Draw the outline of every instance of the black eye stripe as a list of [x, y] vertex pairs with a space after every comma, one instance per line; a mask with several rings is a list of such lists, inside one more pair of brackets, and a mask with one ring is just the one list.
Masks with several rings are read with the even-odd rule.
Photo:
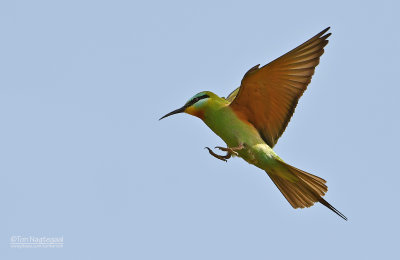
[[206, 94], [204, 95], [203, 95], [199, 97], [194, 98], [188, 102], [186, 106], [188, 107], [194, 104], [200, 100], [203, 99], [210, 97]]

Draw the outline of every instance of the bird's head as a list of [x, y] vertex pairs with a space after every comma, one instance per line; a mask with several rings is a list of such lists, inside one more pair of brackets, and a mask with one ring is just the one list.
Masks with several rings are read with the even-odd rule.
[[182, 107], [171, 112], [167, 114], [160, 118], [160, 120], [166, 117], [179, 113], [185, 113], [204, 119], [204, 113], [214, 102], [215, 101], [220, 100], [224, 100], [215, 94], [209, 91], [204, 91], [195, 95], [186, 102]]

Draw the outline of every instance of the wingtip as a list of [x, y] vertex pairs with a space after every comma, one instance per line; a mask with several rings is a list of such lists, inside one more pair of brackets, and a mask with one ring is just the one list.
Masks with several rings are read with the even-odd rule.
[[[314, 36], [314, 37], [319, 38], [322, 36], [326, 36], [324, 34], [332, 27], [328, 27], [326, 28]], [[329, 34], [331, 34], [330, 32]]]
[[326, 28], [321, 32], [323, 34], [327, 32], [329, 30], [330, 30], [331, 27], [330, 26]]

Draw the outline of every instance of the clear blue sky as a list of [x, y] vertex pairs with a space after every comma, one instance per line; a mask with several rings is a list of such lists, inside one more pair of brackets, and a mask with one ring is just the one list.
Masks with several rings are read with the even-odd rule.
[[[399, 5], [394, 1], [292, 1], [224, 1], [48, 1], [0, 1], [0, 205], [0, 259], [7, 259], [325, 259], [394, 259], [398, 252], [400, 210], [398, 206], [400, 174], [398, 166], [400, 125], [399, 120]], [[326, 199], [346, 215], [350, 221], [344, 221], [321, 205], [302, 210], [293, 210], [264, 172], [237, 158], [225, 163], [212, 158], [203, 147], [224, 144], [199, 119], [182, 114], [158, 122], [159, 117], [180, 106], [195, 93], [208, 89], [224, 97], [239, 84], [244, 73], [255, 64], [264, 64], [295, 47], [327, 26], [331, 26], [332, 37], [311, 84], [302, 98], [286, 131], [276, 146], [276, 152], [290, 164], [325, 178], [329, 187]], [[64, 236], [64, 249], [14, 249], [8, 246], [12, 235]]]

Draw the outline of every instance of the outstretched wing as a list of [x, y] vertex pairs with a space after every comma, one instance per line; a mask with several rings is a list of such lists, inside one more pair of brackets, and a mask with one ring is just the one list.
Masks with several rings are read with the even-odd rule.
[[286, 128], [294, 111], [299, 99], [310, 82], [316, 66], [319, 64], [320, 57], [324, 52], [324, 47], [329, 43], [327, 39], [332, 33], [324, 34], [330, 29], [328, 27], [301, 45], [259, 69], [259, 65], [252, 68], [244, 75], [240, 87], [231, 93], [226, 99], [231, 102], [230, 107], [242, 117], [254, 125], [266, 143], [271, 147], [273, 147]]

